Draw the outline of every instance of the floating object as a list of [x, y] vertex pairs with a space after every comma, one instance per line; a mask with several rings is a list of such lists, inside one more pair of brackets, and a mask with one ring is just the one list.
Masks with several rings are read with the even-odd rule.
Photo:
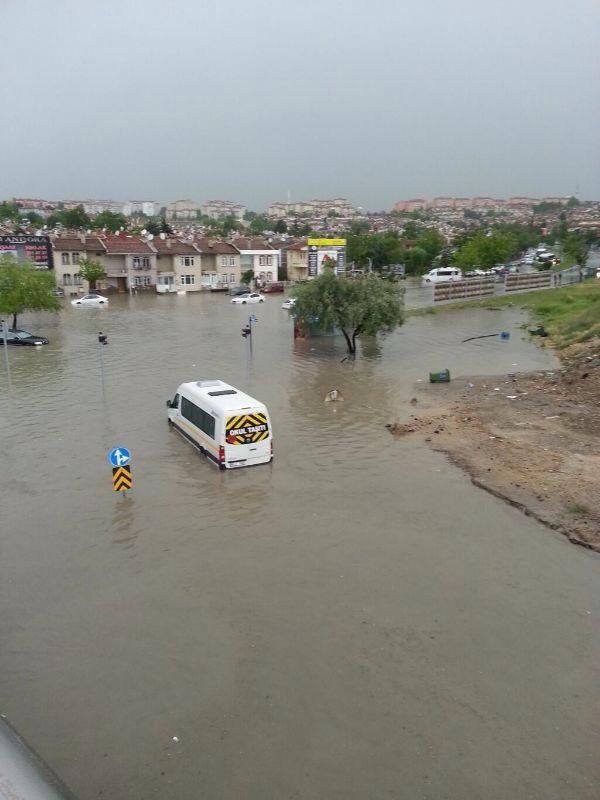
[[535, 335], [543, 337], [547, 337], [548, 335], [543, 325], [538, 325], [528, 329], [528, 333], [531, 335]]
[[324, 402], [330, 402], [343, 401], [343, 397], [342, 397], [340, 392], [336, 389], [332, 389], [326, 394]]
[[499, 333], [481, 335], [477, 336], [469, 337], [463, 340], [462, 339], [462, 343], [480, 339], [489, 338], [493, 338], [499, 336], [503, 340], [508, 340], [510, 337], [510, 333], [507, 331], [503, 331]]
[[430, 383], [443, 383], [450, 382], [450, 373], [448, 369], [443, 370], [429, 373], [429, 377]]

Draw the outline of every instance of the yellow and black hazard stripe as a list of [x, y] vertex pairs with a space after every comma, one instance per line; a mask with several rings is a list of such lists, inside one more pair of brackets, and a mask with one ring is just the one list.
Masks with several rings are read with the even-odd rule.
[[242, 414], [229, 417], [226, 422], [226, 441], [230, 444], [246, 444], [253, 443], [264, 440], [269, 437], [269, 429], [266, 414], [260, 412], [256, 412], [251, 414]]
[[132, 488], [132, 481], [131, 466], [127, 465], [128, 466], [117, 467], [113, 468], [113, 487], [115, 491], [124, 491]]

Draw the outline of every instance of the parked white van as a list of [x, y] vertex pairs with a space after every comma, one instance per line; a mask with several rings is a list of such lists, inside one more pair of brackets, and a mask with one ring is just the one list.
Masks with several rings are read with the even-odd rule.
[[228, 469], [267, 463], [273, 458], [272, 433], [268, 411], [264, 404], [219, 379], [204, 379], [180, 385], [173, 399], [167, 401], [169, 423], [211, 460], [222, 469]]
[[433, 269], [429, 272], [423, 275], [422, 281], [422, 285], [427, 286], [436, 283], [461, 280], [463, 279], [463, 275], [461, 269], [449, 267], [447, 268], [439, 268]]

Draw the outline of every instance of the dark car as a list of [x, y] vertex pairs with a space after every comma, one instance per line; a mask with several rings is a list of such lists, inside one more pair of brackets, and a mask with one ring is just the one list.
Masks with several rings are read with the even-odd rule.
[[[22, 346], [31, 346], [48, 344], [49, 340], [45, 337], [37, 336], [26, 331], [18, 329], [9, 329], [7, 332], [7, 344]], [[0, 338], [0, 344], [3, 342]]]
[[242, 295], [250, 293], [251, 291], [250, 287], [242, 285], [238, 286], [240, 287], [233, 288], [229, 290], [229, 296], [233, 297]]
[[280, 282], [274, 282], [265, 285], [262, 289], [262, 293], [283, 293], [285, 289], [284, 284]]

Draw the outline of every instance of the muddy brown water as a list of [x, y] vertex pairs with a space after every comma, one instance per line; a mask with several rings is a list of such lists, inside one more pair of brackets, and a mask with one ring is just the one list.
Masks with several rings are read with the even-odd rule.
[[[519, 312], [479, 310], [413, 320], [351, 363], [330, 339], [293, 344], [290, 321], [278, 295], [251, 309], [258, 317], [251, 364], [240, 331], [250, 309], [231, 306], [223, 296], [140, 297], [112, 299], [108, 310], [66, 308], [59, 316], [22, 318], [22, 325], [52, 339], [47, 348], [10, 349], [12, 387], [1, 374], [0, 677], [0, 709], [82, 799], [386, 798], [596, 798], [600, 790], [597, 719], [592, 711], [598, 688], [599, 560], [473, 486], [464, 474], [416, 439], [390, 437], [384, 423], [408, 416], [415, 383], [434, 369], [449, 368], [453, 374], [483, 374], [555, 366], [554, 356], [521, 338]], [[166, 425], [165, 402], [182, 380], [219, 376], [267, 403], [276, 435], [273, 465], [220, 473]], [[105, 453], [114, 444], [131, 448], [134, 489], [127, 497], [112, 493]], [[107, 331], [110, 345], [104, 349], [105, 397], [103, 401], [96, 331]], [[459, 344], [464, 337], [507, 329], [512, 337]], [[335, 386], [345, 401], [326, 405], [322, 398]]]

